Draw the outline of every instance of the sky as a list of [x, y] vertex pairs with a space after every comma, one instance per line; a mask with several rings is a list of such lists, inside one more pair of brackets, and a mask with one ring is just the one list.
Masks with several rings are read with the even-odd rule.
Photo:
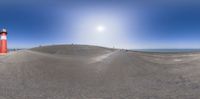
[[154, 0], [150, 1], [132, 0], [0, 0], [0, 28], [6, 28], [8, 31], [8, 44], [9, 48], [30, 48], [42, 45], [69, 44], [79, 44], [94, 45], [119, 48], [138, 49], [146, 49], [169, 48], [200, 48], [200, 2], [191, 0]]

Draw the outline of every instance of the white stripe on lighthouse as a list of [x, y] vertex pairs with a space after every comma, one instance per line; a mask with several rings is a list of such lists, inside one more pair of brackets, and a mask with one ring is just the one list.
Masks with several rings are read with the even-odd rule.
[[1, 36], [1, 40], [6, 40], [8, 38], [5, 36]]

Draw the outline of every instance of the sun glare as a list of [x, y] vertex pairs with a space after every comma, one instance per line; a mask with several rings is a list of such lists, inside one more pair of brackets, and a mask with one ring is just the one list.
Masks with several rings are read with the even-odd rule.
[[97, 31], [99, 32], [103, 32], [105, 29], [105, 27], [100, 25], [98, 26], [97, 27]]

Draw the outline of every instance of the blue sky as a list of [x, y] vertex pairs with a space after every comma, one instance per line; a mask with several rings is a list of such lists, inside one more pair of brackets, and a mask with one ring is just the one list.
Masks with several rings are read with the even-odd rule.
[[[200, 2], [196, 1], [175, 1], [177, 0], [169, 1], [154, 1], [143, 2], [136, 0], [19, 0], [15, 1], [11, 0], [0, 0], [0, 28], [6, 27], [8, 30], [8, 42], [9, 48], [29, 48], [41, 45], [62, 44], [69, 44], [73, 43], [78, 44], [85, 44], [112, 47], [137, 49], [150, 48], [200, 48], [200, 11]], [[97, 27], [103, 27], [104, 31], [99, 31]]]

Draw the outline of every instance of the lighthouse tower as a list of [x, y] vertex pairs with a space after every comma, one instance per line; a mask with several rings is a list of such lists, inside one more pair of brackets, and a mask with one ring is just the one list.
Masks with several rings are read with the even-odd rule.
[[4, 55], [8, 52], [7, 47], [7, 30], [6, 29], [2, 29], [2, 31], [0, 33], [0, 55]]

